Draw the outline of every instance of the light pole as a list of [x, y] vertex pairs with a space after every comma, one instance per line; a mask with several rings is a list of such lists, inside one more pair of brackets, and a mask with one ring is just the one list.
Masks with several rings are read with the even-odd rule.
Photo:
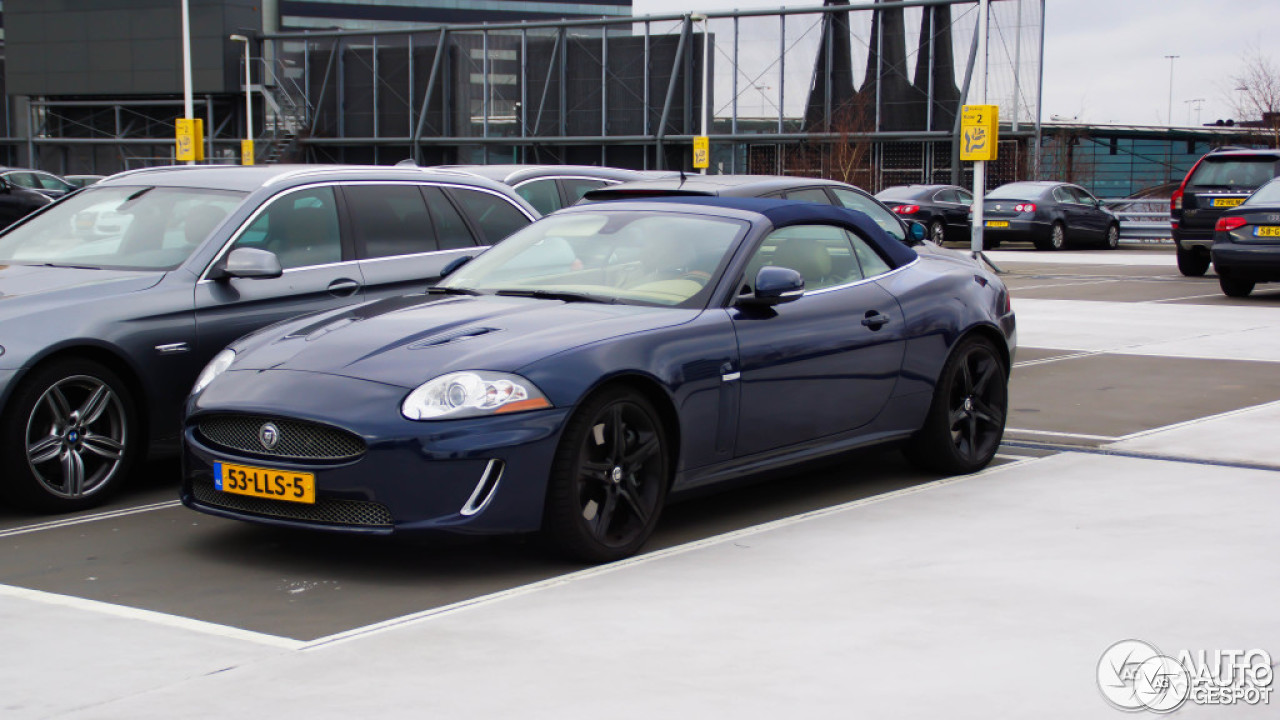
[[1167, 55], [1163, 56], [1170, 61], [1170, 75], [1169, 86], [1168, 109], [1166, 117], [1167, 123], [1171, 126], [1173, 125], [1172, 118], [1173, 87], [1174, 75], [1174, 61], [1181, 56], [1175, 55]]
[[242, 144], [242, 153], [241, 165], [254, 165], [252, 101], [251, 80], [251, 57], [250, 40], [246, 35], [232, 34], [228, 38], [235, 42], [244, 42], [244, 56], [245, 72], [244, 77], [246, 112], [246, 131], [245, 138]]
[[[189, 0], [182, 0], [181, 9], [183, 68], [184, 96], [184, 117], [188, 122], [192, 122], [194, 118], [194, 108], [191, 51], [190, 18]], [[194, 165], [196, 160], [187, 160], [187, 164]]]
[[[701, 112], [700, 135], [706, 137], [708, 133], [708, 125], [709, 103], [708, 99], [709, 69], [709, 41], [708, 18], [705, 14], [691, 14], [691, 20], [701, 23], [703, 32], [702, 40], [703, 44], [702, 74], [701, 83]], [[700, 168], [700, 174], [707, 175], [707, 168]]]

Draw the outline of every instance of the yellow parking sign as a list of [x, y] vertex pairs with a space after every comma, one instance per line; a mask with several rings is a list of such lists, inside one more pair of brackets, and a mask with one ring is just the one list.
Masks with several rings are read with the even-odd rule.
[[962, 111], [961, 136], [961, 161], [993, 161], [997, 159], [998, 136], [998, 105], [964, 105]]
[[695, 136], [693, 139], [693, 168], [698, 169], [704, 169], [709, 167], [709, 136]]
[[175, 160], [180, 161], [204, 161], [203, 132], [203, 120], [198, 118], [193, 119], [179, 118], [176, 121], [176, 147]]

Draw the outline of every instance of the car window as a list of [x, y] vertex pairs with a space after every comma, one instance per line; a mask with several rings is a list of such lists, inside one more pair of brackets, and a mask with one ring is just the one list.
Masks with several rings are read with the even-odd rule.
[[468, 214], [483, 235], [485, 244], [494, 244], [527, 225], [531, 222], [516, 206], [509, 201], [496, 195], [481, 191], [459, 188], [450, 188], [450, 195], [457, 200], [464, 212]]
[[425, 186], [421, 188], [434, 224], [437, 241], [441, 250], [474, 247], [477, 243], [471, 231], [454, 205], [438, 187]]
[[515, 188], [515, 192], [532, 205], [539, 213], [548, 214], [562, 208], [561, 201], [554, 177], [524, 183]]
[[879, 255], [873, 247], [860, 237], [846, 230], [861, 270], [861, 278], [871, 278], [886, 273], [891, 269], [890, 265]]
[[343, 188], [352, 226], [361, 242], [361, 258], [374, 258], [430, 252], [438, 249], [431, 219], [421, 192], [416, 185], [362, 185]]
[[744, 274], [744, 285], [753, 286], [760, 268], [770, 266], [790, 268], [800, 273], [804, 279], [806, 291], [817, 290], [858, 280], [862, 274], [847, 232], [842, 228], [825, 225], [800, 225], [780, 229], [767, 236], [753, 255]]
[[1208, 157], [1197, 166], [1187, 182], [1188, 186], [1214, 186], [1228, 188], [1255, 188], [1270, 180], [1277, 175], [1277, 161], [1271, 156], [1231, 156], [1227, 157]]
[[72, 187], [55, 176], [41, 173], [36, 173], [34, 177], [42, 188], [50, 190], [65, 191], [72, 189]]
[[1081, 188], [1072, 187], [1070, 189], [1071, 193], [1077, 202], [1088, 206], [1095, 206], [1098, 204], [1096, 199], [1089, 193]]
[[1057, 202], [1073, 204], [1077, 203], [1076, 198], [1071, 194], [1067, 188], [1063, 187], [1056, 187], [1053, 192], [1054, 198]]
[[819, 188], [803, 188], [805, 189], [789, 190], [784, 193], [787, 200], [825, 204], [829, 205], [832, 204], [830, 199], [826, 192]]
[[340, 262], [342, 258], [341, 240], [334, 193], [331, 187], [320, 187], [293, 192], [273, 199], [266, 208], [237, 239], [232, 248], [255, 247], [275, 253], [284, 269]]
[[61, 201], [55, 206], [0, 236], [0, 264], [47, 264], [99, 268], [173, 269], [182, 264], [243, 200], [244, 193], [202, 189], [128, 186], [91, 188]]
[[34, 189], [40, 186], [33, 173], [24, 172], [14, 172], [4, 176], [13, 184], [21, 187]]
[[887, 210], [870, 198], [853, 191], [842, 188], [836, 187], [831, 189], [843, 207], [860, 211], [867, 215], [883, 229], [892, 236], [905, 243], [906, 235], [902, 225], [893, 213]]
[[934, 196], [935, 202], [952, 203], [958, 203], [959, 201], [956, 193], [953, 189], [947, 188], [939, 190]]
[[585, 193], [612, 183], [603, 180], [583, 178], [563, 178], [561, 182], [568, 200], [568, 205], [573, 205], [585, 195]]
[[1244, 204], [1253, 206], [1271, 204], [1280, 204], [1280, 178], [1269, 182], [1261, 187], [1246, 200]]
[[973, 202], [973, 198], [972, 194], [966, 191], [957, 189], [956, 194], [959, 202], [966, 205], [971, 205]]

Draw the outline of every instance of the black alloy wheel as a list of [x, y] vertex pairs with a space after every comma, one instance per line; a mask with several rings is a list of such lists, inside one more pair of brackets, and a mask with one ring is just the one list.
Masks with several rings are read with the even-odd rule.
[[1196, 277], [1203, 276], [1207, 271], [1211, 263], [1210, 253], [1190, 248], [1184, 248], [1179, 244], [1176, 249], [1177, 259], [1177, 265], [1182, 275], [1189, 277]]
[[1107, 229], [1104, 241], [1104, 249], [1113, 250], [1119, 248], [1119, 236], [1120, 234], [1118, 225], [1114, 224], [1110, 224]]
[[660, 515], [669, 485], [670, 459], [665, 432], [659, 414], [648, 400], [631, 389], [615, 388], [588, 399], [567, 424], [552, 467], [544, 520], [544, 531], [557, 548], [574, 559], [592, 562], [609, 562], [635, 554], [652, 533]]
[[110, 369], [91, 361], [71, 358], [37, 369], [24, 380], [5, 413], [0, 444], [6, 476], [0, 488], [6, 498], [21, 506], [44, 511], [71, 511], [99, 504], [122, 482], [137, 452], [138, 441], [133, 402], [124, 384]]
[[945, 224], [941, 219], [936, 219], [930, 223], [929, 230], [929, 237], [935, 244], [940, 245], [944, 243], [946, 238], [945, 231]]
[[956, 347], [946, 363], [936, 386], [932, 403], [924, 424], [908, 444], [906, 451], [908, 459], [922, 468], [948, 474], [964, 474], [974, 472], [986, 466], [994, 456], [1002, 439], [1007, 416], [1008, 372], [995, 347], [985, 338], [971, 337]]

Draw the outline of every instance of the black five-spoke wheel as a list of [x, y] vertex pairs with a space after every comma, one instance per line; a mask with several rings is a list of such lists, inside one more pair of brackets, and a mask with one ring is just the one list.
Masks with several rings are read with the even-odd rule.
[[8, 476], [3, 487], [6, 496], [20, 504], [37, 509], [70, 510], [94, 504], [109, 492], [125, 474], [135, 446], [132, 403], [122, 382], [106, 368], [88, 361], [72, 360], [37, 369], [16, 395], [4, 423], [4, 461]]
[[1008, 373], [998, 353], [988, 340], [980, 338], [971, 338], [962, 342], [953, 352], [943, 369], [926, 422], [907, 448], [908, 457], [917, 464], [928, 469], [948, 473], [964, 473], [973, 472], [987, 465], [994, 456], [1002, 438], [1007, 414], [1007, 391]]
[[569, 422], [556, 455], [549, 486], [544, 529], [555, 544], [567, 554], [577, 559], [596, 562], [616, 560], [634, 554], [651, 535], [665, 500], [669, 473], [669, 455], [660, 416], [645, 398], [629, 389], [610, 390], [588, 400]]

